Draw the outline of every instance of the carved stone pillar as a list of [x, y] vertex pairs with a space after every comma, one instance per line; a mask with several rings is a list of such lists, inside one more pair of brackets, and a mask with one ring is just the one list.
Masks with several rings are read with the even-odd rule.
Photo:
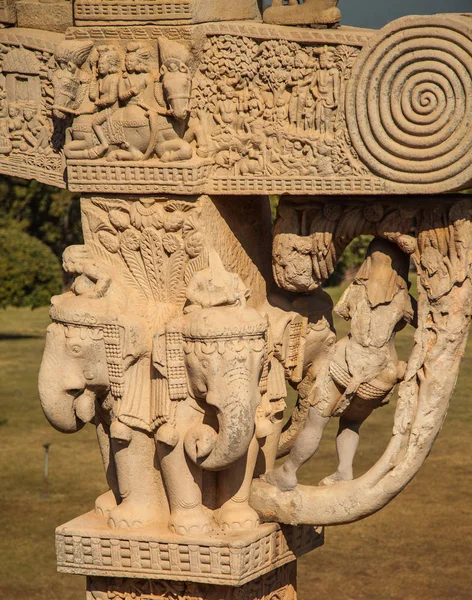
[[[87, 599], [295, 599], [297, 557], [323, 544], [323, 526], [358, 520], [382, 508], [405, 487], [423, 463], [446, 414], [467, 336], [471, 312], [472, 203], [455, 193], [472, 185], [472, 15], [407, 16], [378, 31], [336, 26], [341, 16], [334, 0], [274, 3], [261, 18], [258, 1], [78, 0], [73, 4], [74, 26], [61, 33], [15, 28], [0, 31], [0, 172], [40, 180], [81, 194], [84, 244], [66, 249], [62, 264], [74, 280], [70, 290], [52, 299], [46, 346], [38, 383], [44, 414], [56, 429], [70, 434], [89, 424], [95, 426], [108, 487], [87, 513], [56, 529], [58, 570], [87, 576]], [[396, 388], [399, 394], [391, 440], [379, 462], [355, 480], [352, 468], [362, 422], [390, 400]], [[349, 334], [338, 340], [332, 322], [333, 302], [322, 288], [349, 243], [362, 233], [373, 236], [364, 263], [333, 310], [351, 323]], [[312, 456], [331, 417], [339, 417], [338, 469], [315, 486], [297, 485], [297, 469]], [[407, 363], [397, 360], [395, 334], [406, 326], [416, 328], [414, 349]], [[283, 428], [287, 384], [296, 389], [299, 402]], [[409, 262], [418, 270], [418, 303], [409, 295]], [[278, 195], [277, 217], [272, 229], [269, 195]]]

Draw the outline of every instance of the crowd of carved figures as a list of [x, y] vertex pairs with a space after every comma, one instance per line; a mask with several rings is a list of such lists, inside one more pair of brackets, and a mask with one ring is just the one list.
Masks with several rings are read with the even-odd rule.
[[0, 137], [0, 155], [5, 158], [16, 159], [26, 163], [48, 169], [60, 168], [61, 158], [53, 152], [59, 141], [55, 138], [50, 117], [54, 93], [51, 81], [55, 67], [52, 52], [34, 50], [30, 50], [20, 45], [1, 45], [0, 46]]
[[204, 160], [214, 164], [215, 173], [233, 176], [345, 176], [367, 173], [352, 149], [346, 127], [343, 107], [345, 87], [359, 50], [350, 46], [303, 46], [294, 42], [278, 41], [257, 42], [248, 38], [223, 35], [212, 37], [206, 42], [199, 67], [192, 77], [189, 65], [191, 56], [183, 45], [163, 38], [159, 40], [159, 52], [147, 42], [130, 42], [124, 50], [112, 44], [93, 46], [92, 42], [65, 41], [56, 51], [57, 70], [53, 78], [55, 93], [55, 115], [59, 118], [73, 118], [65, 146], [67, 158], [130, 161], [157, 158], [162, 162]]
[[199, 71], [195, 76], [192, 103], [192, 118], [203, 130], [208, 131], [206, 148], [202, 155], [214, 154], [218, 173], [229, 173], [235, 176], [316, 176], [327, 177], [336, 175], [345, 176], [365, 172], [352, 151], [344, 120], [343, 101], [346, 83], [358, 52], [356, 48], [348, 46], [306, 46], [282, 40], [258, 41], [226, 35], [212, 37], [207, 41]]

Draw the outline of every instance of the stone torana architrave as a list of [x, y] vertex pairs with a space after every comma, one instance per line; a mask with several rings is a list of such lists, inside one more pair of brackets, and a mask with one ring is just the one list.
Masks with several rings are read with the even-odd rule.
[[[0, 12], [0, 96], [0, 172], [30, 178], [81, 193], [84, 244], [67, 248], [62, 261], [73, 282], [69, 291], [52, 299], [46, 346], [39, 376], [40, 400], [47, 419], [58, 430], [72, 434], [88, 424], [95, 426], [108, 487], [87, 513], [56, 529], [58, 570], [87, 576], [87, 600], [123, 599], [160, 600], [295, 600], [297, 557], [323, 544], [323, 526], [352, 522], [380, 510], [404, 488], [421, 467], [446, 416], [467, 338], [472, 306], [472, 199], [457, 192], [472, 187], [472, 14], [403, 17], [378, 31], [342, 26], [336, 0], [277, 1], [261, 15], [257, 0], [78, 0], [53, 4], [62, 21], [48, 19], [49, 4], [36, 3], [26, 20], [24, 6], [7, 1]], [[361, 425], [375, 409], [389, 402], [396, 390], [398, 394], [390, 444], [372, 469], [354, 479], [353, 466]], [[335, 307], [322, 288], [348, 244], [362, 233], [373, 236], [364, 263]], [[297, 485], [297, 469], [315, 454], [327, 422], [338, 416], [338, 470], [310, 486]], [[395, 335], [404, 327], [415, 327], [414, 347], [406, 363], [395, 352]], [[298, 391], [297, 405], [283, 428], [287, 384]], [[338, 339], [333, 326], [332, 311], [351, 322], [348, 335]], [[418, 301], [409, 296], [411, 261], [418, 272]], [[272, 224], [268, 195], [279, 195], [276, 221]]]

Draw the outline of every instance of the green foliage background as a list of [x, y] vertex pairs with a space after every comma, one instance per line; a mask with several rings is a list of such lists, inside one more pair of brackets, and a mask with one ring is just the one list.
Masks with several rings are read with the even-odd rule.
[[60, 259], [65, 248], [72, 244], [79, 243], [82, 238], [80, 220], [80, 208], [78, 200], [79, 196], [51, 186], [47, 186], [34, 181], [28, 181], [17, 178], [0, 175], [0, 228], [14, 228], [37, 238], [50, 247], [54, 254]]
[[49, 247], [38, 239], [14, 228], [7, 229], [0, 229], [0, 308], [11, 306], [21, 307], [28, 306], [34, 308], [48, 304], [51, 296], [60, 293], [63, 283], [60, 263]]
[[67, 191], [29, 181], [0, 175], [0, 307], [13, 306], [29, 306], [34, 308], [48, 304], [51, 296], [60, 292], [65, 282], [60, 263], [63, 250], [70, 244], [80, 243], [82, 238], [80, 222], [80, 210], [78, 198]]

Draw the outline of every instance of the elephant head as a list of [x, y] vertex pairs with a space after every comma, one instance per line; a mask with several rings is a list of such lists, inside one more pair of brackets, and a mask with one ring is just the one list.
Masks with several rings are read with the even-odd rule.
[[[87, 422], [94, 420], [97, 408], [105, 408], [115, 422], [111, 430], [124, 430], [141, 416], [129, 409], [129, 405], [136, 405], [134, 395], [142, 392], [142, 386], [125, 386], [125, 379], [128, 372], [143, 370], [141, 357], [146, 354], [147, 337], [145, 324], [136, 316], [127, 316], [128, 299], [117, 281], [113, 282], [102, 265], [91, 260], [83, 246], [80, 261], [64, 261], [65, 268], [77, 276], [71, 290], [52, 299], [50, 314], [53, 323], [48, 327], [46, 345], [39, 375], [39, 392], [42, 408], [49, 422], [57, 429], [66, 433], [78, 431]], [[149, 351], [147, 368], [149, 372]]]
[[39, 392], [42, 408], [49, 422], [58, 430], [67, 433], [76, 432], [95, 416], [95, 397], [106, 395], [110, 388], [106, 352], [103, 333], [101, 328], [55, 321], [49, 326], [47, 332], [46, 345], [39, 375]]
[[[238, 275], [225, 272], [219, 260], [213, 257], [210, 261], [210, 267], [195, 275], [187, 291], [187, 296], [191, 302], [186, 315], [168, 324], [164, 336], [159, 336], [155, 342], [155, 365], [162, 371], [165, 362], [165, 373], [168, 383], [168, 393], [171, 400], [183, 400], [190, 397], [203, 407], [208, 419], [189, 428], [184, 435], [184, 447], [191, 460], [206, 470], [222, 470], [227, 468], [247, 452], [255, 431], [256, 412], [261, 399], [260, 382], [267, 355], [266, 344], [267, 320], [259, 313], [245, 304], [247, 291]], [[213, 427], [204, 422], [216, 416], [217, 426]], [[159, 337], [165, 337], [165, 350], [160, 346]], [[175, 433], [166, 437], [175, 443]], [[163, 436], [158, 433], [158, 441], [165, 441]]]

